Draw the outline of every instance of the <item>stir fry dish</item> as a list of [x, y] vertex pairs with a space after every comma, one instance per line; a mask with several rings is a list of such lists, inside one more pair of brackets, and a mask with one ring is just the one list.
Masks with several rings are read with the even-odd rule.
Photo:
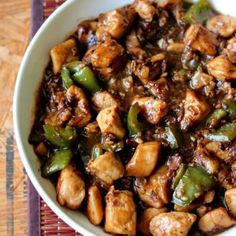
[[55, 186], [58, 204], [73, 210], [79, 210], [84, 213], [92, 224], [102, 226], [106, 232], [116, 235], [152, 235], [156, 236], [211, 235], [222, 232], [236, 224], [236, 21], [233, 17], [216, 13], [206, 0], [200, 0], [194, 4], [185, 3], [180, 0], [136, 0], [131, 4], [102, 14], [96, 19], [82, 21], [75, 32], [63, 42], [52, 48], [50, 52], [50, 61], [45, 71], [37, 98], [36, 118], [29, 139], [41, 163], [41, 173], [43, 177], [50, 179]]

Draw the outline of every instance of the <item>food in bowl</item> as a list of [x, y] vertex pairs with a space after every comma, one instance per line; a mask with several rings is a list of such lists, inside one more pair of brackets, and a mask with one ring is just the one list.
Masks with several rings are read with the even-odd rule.
[[202, 0], [193, 5], [177, 1], [165, 0], [155, 1], [137, 0], [132, 4], [100, 15], [97, 19], [84, 21], [79, 24], [76, 32], [63, 42], [52, 48], [50, 52], [51, 59], [45, 71], [44, 77], [38, 93], [36, 117], [29, 140], [42, 163], [41, 172], [43, 177], [48, 178], [55, 184], [59, 204], [73, 210], [80, 210], [85, 213], [92, 224], [103, 226], [105, 231], [112, 234], [137, 235], [169, 235], [212, 234], [224, 231], [235, 224], [236, 210], [235, 206], [236, 184], [235, 160], [236, 116], [236, 97], [235, 93], [236, 63], [235, 41], [236, 23], [232, 17], [215, 13], [206, 1]]

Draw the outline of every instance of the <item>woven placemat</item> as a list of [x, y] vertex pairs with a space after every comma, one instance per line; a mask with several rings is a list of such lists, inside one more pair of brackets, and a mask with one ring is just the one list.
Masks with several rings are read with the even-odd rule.
[[[29, 226], [28, 231], [30, 236], [80, 236], [82, 235], [71, 228], [58, 217], [47, 205], [40, 197], [35, 189], [28, 179], [28, 201], [29, 205], [28, 209], [29, 209], [28, 215], [29, 219]], [[66, 0], [31, 0], [32, 4], [31, 25], [31, 36], [33, 37], [43, 22], [54, 10], [62, 4]]]

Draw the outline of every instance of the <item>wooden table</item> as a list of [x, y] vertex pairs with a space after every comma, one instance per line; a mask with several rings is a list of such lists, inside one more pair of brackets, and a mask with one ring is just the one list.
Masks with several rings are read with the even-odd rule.
[[12, 116], [12, 102], [17, 71], [23, 55], [29, 41], [30, 17], [30, 0], [0, 0], [0, 236], [6, 236], [16, 235], [18, 236], [27, 235], [27, 209], [26, 196], [27, 192], [26, 185], [26, 176], [21, 162], [19, 156], [14, 139]]

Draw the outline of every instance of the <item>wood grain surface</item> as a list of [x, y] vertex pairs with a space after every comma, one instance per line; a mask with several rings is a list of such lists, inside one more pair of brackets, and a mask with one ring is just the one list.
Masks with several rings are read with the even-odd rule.
[[7, 235], [10, 236], [15, 235], [19, 236], [23, 235], [27, 235], [27, 215], [26, 192], [26, 176], [21, 162], [19, 156], [14, 139], [12, 116], [12, 104], [15, 82], [18, 69], [23, 55], [29, 41], [30, 11], [30, 4], [29, 0], [0, 0], [0, 235], [3, 236]]

